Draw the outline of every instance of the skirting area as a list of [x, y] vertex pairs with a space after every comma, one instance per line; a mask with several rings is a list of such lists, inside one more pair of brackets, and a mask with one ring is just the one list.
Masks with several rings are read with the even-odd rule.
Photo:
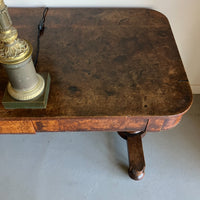
[[193, 94], [200, 94], [200, 85], [191, 85], [192, 90]]

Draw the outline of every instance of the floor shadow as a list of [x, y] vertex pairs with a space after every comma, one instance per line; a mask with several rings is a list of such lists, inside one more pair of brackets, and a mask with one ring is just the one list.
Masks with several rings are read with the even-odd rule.
[[128, 158], [127, 147], [126, 140], [122, 139], [118, 134], [117, 132], [111, 132], [113, 133], [109, 133], [105, 134], [105, 136], [104, 140], [110, 153], [109, 154], [109, 158], [112, 162], [113, 163], [120, 168], [122, 172], [127, 174], [128, 166]]

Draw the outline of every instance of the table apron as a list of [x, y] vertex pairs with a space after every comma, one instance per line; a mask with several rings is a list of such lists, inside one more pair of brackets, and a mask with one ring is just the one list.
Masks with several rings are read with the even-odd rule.
[[106, 118], [101, 117], [93, 118], [94, 117], [86, 118], [74, 118], [52, 119], [40, 119], [6, 120], [0, 120], [0, 134], [33, 134], [37, 132], [47, 132], [80, 131], [140, 131], [144, 130], [147, 125], [147, 132], [155, 132], [169, 129], [177, 125], [183, 116], [179, 116], [157, 117], [104, 117]]

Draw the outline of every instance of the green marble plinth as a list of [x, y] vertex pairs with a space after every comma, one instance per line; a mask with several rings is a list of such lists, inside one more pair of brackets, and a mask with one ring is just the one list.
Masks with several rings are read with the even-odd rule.
[[26, 101], [19, 101], [12, 98], [9, 94], [6, 88], [4, 95], [2, 102], [3, 105], [5, 109], [45, 109], [47, 105], [48, 98], [50, 86], [50, 77], [49, 73], [40, 73], [40, 75], [44, 78], [45, 82], [45, 87], [43, 93], [38, 97], [32, 100]]

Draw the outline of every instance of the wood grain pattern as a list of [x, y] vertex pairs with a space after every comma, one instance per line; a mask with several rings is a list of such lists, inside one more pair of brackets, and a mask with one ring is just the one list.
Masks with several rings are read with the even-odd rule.
[[[112, 9], [94, 8], [90, 9], [82, 8], [50, 8], [46, 21], [46, 28], [44, 34], [41, 38], [41, 46], [39, 58], [39, 72], [49, 71], [52, 79], [47, 109], [35, 110], [6, 110], [0, 104], [0, 120], [7, 120], [11, 122], [25, 120], [32, 124], [36, 131], [57, 131], [100, 130], [133, 131], [149, 120], [147, 131], [158, 131], [175, 126], [180, 120], [182, 116], [190, 107], [192, 100], [191, 90], [169, 23], [165, 16], [155, 11], [147, 9]], [[19, 32], [19, 36], [30, 41], [36, 51], [37, 25], [42, 15], [43, 8], [11, 8], [9, 10], [15, 26]], [[8, 80], [4, 70], [0, 66], [0, 102]], [[4, 133], [5, 129], [0, 129], [0, 133]], [[33, 133], [32, 128], [26, 130]], [[17, 127], [14, 132], [18, 131]]]
[[66, 119], [46, 120], [33, 120], [33, 122], [35, 129], [36, 130], [40, 132], [53, 131], [103, 131], [101, 130], [108, 131], [115, 131], [119, 130], [124, 131], [130, 131], [134, 129], [134, 131], [139, 131], [145, 127], [148, 120], [144, 119], [138, 119], [123, 117], [125, 118], [111, 117], [100, 117], [96, 118], [92, 117], [88, 117], [86, 118], [72, 118]]
[[3, 120], [5, 121], [0, 121], [0, 133], [7, 134], [34, 134], [35, 132], [34, 126], [33, 125], [31, 121], [23, 120], [22, 121], [18, 120], [11, 120], [13, 121], [7, 120]]

